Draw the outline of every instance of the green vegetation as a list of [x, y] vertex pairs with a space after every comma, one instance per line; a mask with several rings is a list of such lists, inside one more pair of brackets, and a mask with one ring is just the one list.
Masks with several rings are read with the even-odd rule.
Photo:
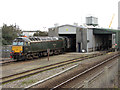
[[19, 27], [20, 26], [14, 25], [7, 26], [6, 24], [3, 24], [2, 28], [1, 26], [2, 32], [2, 44], [5, 45], [11, 45], [13, 40], [17, 37], [19, 37], [21, 33], [21, 31]]
[[37, 80], [35, 79], [31, 80], [23, 81], [21, 84], [21, 85], [28, 84], [26, 85], [31, 84], [37, 82]]
[[35, 35], [32, 36], [48, 36], [48, 32], [43, 32], [45, 31], [41, 32], [43, 31], [39, 31], [33, 34]]
[[[21, 36], [22, 32], [20, 28], [18, 27], [20, 26], [14, 25], [10, 25], [8, 26], [7, 24], [3, 24], [2, 28], [1, 26], [2, 34], [2, 45], [11, 45], [13, 40], [18, 37]], [[45, 31], [41, 32], [43, 31], [39, 31], [33, 34], [35, 35], [32, 36], [48, 36], [48, 32], [43, 32]]]

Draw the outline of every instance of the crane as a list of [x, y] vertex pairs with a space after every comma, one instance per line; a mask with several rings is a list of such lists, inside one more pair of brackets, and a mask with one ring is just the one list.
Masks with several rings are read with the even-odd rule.
[[115, 15], [116, 14], [113, 14], [112, 19], [110, 23], [109, 28], [110, 28]]

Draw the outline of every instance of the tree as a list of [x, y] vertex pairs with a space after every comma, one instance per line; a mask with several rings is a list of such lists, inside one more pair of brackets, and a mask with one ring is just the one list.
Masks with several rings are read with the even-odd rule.
[[1, 27], [2, 31], [2, 44], [5, 45], [11, 45], [13, 40], [18, 37], [19, 37], [20, 33], [21, 35], [21, 31], [19, 27], [20, 26], [14, 25], [7, 26], [6, 24], [3, 24], [2, 29]]
[[32, 36], [48, 36], [48, 32], [43, 32], [45, 31], [41, 32], [43, 31], [39, 31], [33, 34], [35, 35]]

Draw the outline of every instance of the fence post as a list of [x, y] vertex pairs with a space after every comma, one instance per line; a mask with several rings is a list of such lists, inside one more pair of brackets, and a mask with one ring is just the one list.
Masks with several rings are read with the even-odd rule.
[[49, 57], [50, 49], [47, 49], [48, 59], [49, 62]]

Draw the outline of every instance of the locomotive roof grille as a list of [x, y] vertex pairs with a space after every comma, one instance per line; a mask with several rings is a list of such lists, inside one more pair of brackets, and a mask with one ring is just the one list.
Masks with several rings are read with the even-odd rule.
[[40, 41], [40, 38], [37, 39]]
[[59, 40], [59, 38], [57, 37], [31, 37], [29, 38], [32, 42], [37, 41], [50, 41]]
[[35, 41], [35, 39], [33, 38], [28, 38], [32, 41]]
[[19, 37], [17, 38], [13, 41], [17, 41], [21, 40], [27, 42], [31, 41], [30, 40], [30, 39], [23, 37]]
[[36, 38], [34, 39], [38, 41], [38, 38]]
[[22, 40], [26, 42], [37, 42], [50, 41], [62, 40], [62, 37], [28, 37], [30, 38], [24, 37], [19, 37], [14, 40], [15, 41], [19, 41], [17, 40], [21, 41]]
[[32, 41], [32, 39], [30, 37], [29, 39]]

